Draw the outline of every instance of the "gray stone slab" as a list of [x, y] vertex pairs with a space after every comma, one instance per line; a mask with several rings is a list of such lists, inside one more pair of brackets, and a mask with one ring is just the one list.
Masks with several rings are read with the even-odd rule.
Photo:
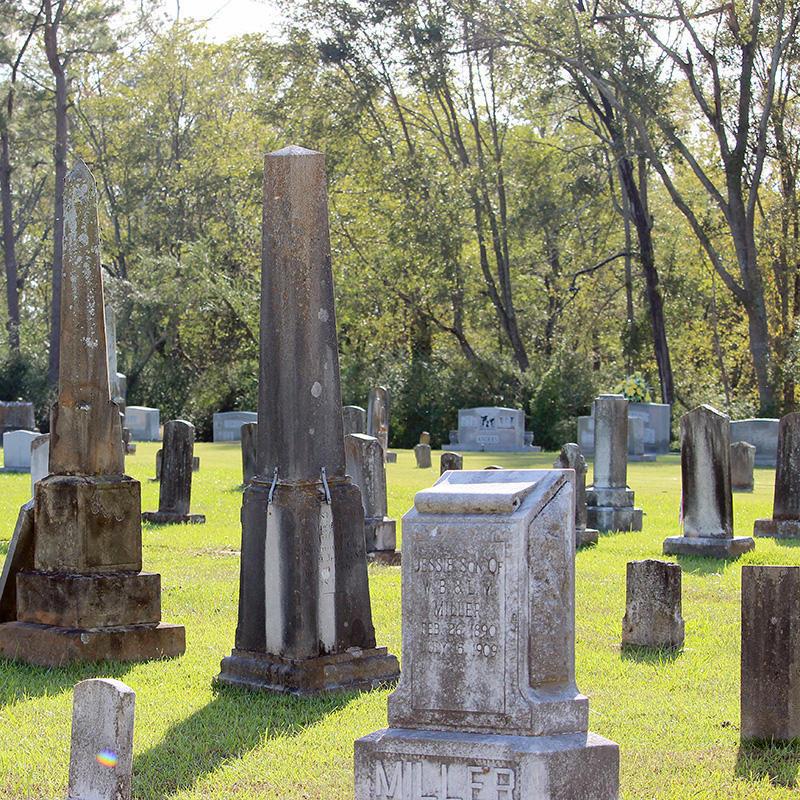
[[736, 420], [730, 422], [730, 434], [731, 442], [745, 441], [756, 446], [755, 465], [774, 467], [776, 463], [778, 446], [778, 432], [779, 420], [774, 418]]
[[40, 434], [33, 431], [23, 430], [8, 431], [2, 435], [3, 447], [4, 469], [8, 471], [21, 472], [30, 472], [31, 466], [31, 447], [33, 442]]
[[257, 444], [258, 430], [258, 426], [257, 422], [245, 422], [240, 429], [242, 453], [243, 479], [243, 485], [247, 485], [258, 472], [257, 456], [258, 452]]
[[649, 559], [648, 560], [628, 562], [626, 578], [626, 609], [622, 624], [622, 645], [670, 649], [681, 649], [684, 643], [685, 625], [682, 616], [682, 599], [681, 595], [682, 571], [679, 564]]
[[459, 470], [463, 469], [463, 455], [455, 452], [443, 452], [440, 457], [440, 474], [442, 474], [446, 471], [451, 470]]
[[625, 489], [627, 480], [628, 424], [627, 412], [628, 402], [622, 395], [602, 395], [595, 400], [595, 440], [593, 470], [593, 486], [598, 489]]
[[16, 619], [16, 580], [19, 573], [34, 569], [34, 517], [33, 500], [30, 500], [21, 507], [5, 559], [3, 569], [0, 575], [0, 623], [10, 622]]
[[343, 426], [345, 435], [352, 434], [362, 434], [366, 433], [367, 417], [366, 409], [359, 406], [350, 405], [343, 407]]
[[423, 444], [421, 443], [414, 446], [414, 453], [415, 455], [417, 468], [427, 469], [432, 467], [431, 452], [431, 448], [429, 444]]
[[233, 411], [229, 412], [220, 412], [213, 414], [213, 442], [241, 441], [241, 429], [244, 424], [249, 423], [257, 423], [258, 419], [258, 412], [240, 411]]
[[155, 408], [128, 405], [125, 409], [125, 427], [130, 430], [131, 439], [135, 441], [160, 441], [160, 410]]
[[377, 438], [386, 455], [388, 451], [389, 419], [389, 391], [384, 387], [376, 387], [370, 390], [367, 412], [366, 434]]
[[44, 478], [49, 474], [49, 434], [43, 434], [36, 437], [31, 443], [30, 447], [31, 457], [31, 496], [33, 497], [35, 490], [35, 484]]
[[[629, 431], [629, 442], [638, 448], [638, 436], [634, 429], [637, 424], [631, 420], [641, 419], [643, 424], [644, 460], [654, 460], [652, 456], [668, 454], [670, 450], [671, 420], [671, 406], [667, 404], [629, 402], [628, 409]], [[591, 456], [594, 452], [594, 404], [592, 404], [592, 416], [578, 416], [578, 443], [585, 456]], [[633, 452], [629, 449], [629, 460], [639, 460], [638, 449]]]
[[756, 449], [754, 445], [741, 441], [732, 443], [730, 459], [731, 467], [731, 485], [732, 491], [753, 491], [754, 485], [754, 469]]
[[503, 452], [535, 452], [541, 449], [525, 442], [525, 415], [522, 410], [499, 407], [477, 407], [459, 410], [459, 422], [457, 443], [443, 446], [444, 450]]
[[2, 441], [2, 435], [7, 432], [17, 430], [34, 430], [36, 426], [35, 424], [34, 407], [33, 403], [21, 401], [0, 401], [0, 441]]
[[572, 469], [575, 473], [575, 515], [576, 547], [597, 543], [599, 533], [597, 529], [588, 527], [586, 481], [586, 476], [588, 469], [580, 448], [576, 443], [568, 443], [563, 445], [558, 458], [553, 465], [555, 469]]
[[773, 518], [756, 520], [754, 526], [754, 536], [769, 536], [775, 538], [800, 538], [800, 413], [792, 413], [782, 418], [779, 423], [777, 460], [774, 491]]

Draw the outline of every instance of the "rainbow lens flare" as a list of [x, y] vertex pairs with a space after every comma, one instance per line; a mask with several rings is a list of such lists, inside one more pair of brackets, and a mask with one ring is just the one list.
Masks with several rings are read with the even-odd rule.
[[109, 750], [101, 750], [96, 757], [98, 763], [104, 766], [111, 768], [116, 766], [118, 761], [117, 755], [113, 752]]

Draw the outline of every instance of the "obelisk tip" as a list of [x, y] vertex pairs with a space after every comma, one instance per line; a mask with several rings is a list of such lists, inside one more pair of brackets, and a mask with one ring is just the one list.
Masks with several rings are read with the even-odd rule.
[[281, 149], [267, 154], [269, 156], [300, 156], [313, 155], [318, 156], [323, 154], [319, 152], [295, 145], [291, 145]]

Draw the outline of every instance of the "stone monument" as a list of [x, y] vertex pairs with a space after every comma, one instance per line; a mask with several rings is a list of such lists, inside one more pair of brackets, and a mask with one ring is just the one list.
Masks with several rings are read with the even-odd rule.
[[365, 537], [367, 553], [379, 553], [387, 555], [394, 555], [396, 548], [396, 520], [388, 517], [387, 489], [383, 451], [377, 439], [363, 434], [347, 434], [345, 438], [346, 472], [361, 491], [362, 501], [365, 513]]
[[159, 503], [158, 511], [149, 511], [142, 514], [143, 521], [159, 524], [190, 523], [195, 524], [206, 522], [204, 514], [190, 514], [191, 489], [193, 466], [193, 452], [195, 429], [192, 424], [184, 420], [173, 420], [164, 425], [162, 465], [160, 478]]
[[649, 559], [627, 563], [626, 610], [622, 623], [622, 645], [668, 649], [679, 649], [683, 647], [685, 626], [682, 616], [682, 599], [681, 594], [682, 572], [679, 564]]
[[358, 406], [351, 405], [343, 407], [343, 427], [345, 436], [352, 434], [364, 434], [366, 431], [366, 421], [367, 413], [365, 409]]
[[440, 459], [440, 474], [442, 474], [446, 471], [451, 470], [463, 470], [463, 455], [455, 452], [450, 452], [442, 452]]
[[142, 660], [178, 655], [186, 649], [184, 627], [160, 623], [160, 575], [142, 571], [140, 483], [124, 474], [120, 409], [110, 398], [100, 259], [100, 246], [95, 182], [85, 164], [81, 161], [66, 177], [59, 395], [51, 411], [49, 475], [36, 484], [34, 502], [34, 569], [16, 573], [16, 620], [0, 624], [0, 656], [53, 667], [71, 661]]
[[18, 401], [2, 401], [0, 404], [0, 442], [5, 433], [17, 430], [28, 430], [32, 431], [36, 429], [33, 403]]
[[730, 456], [731, 470], [731, 485], [732, 491], [753, 491], [754, 485], [754, 471], [756, 447], [744, 441], [732, 443]]
[[40, 434], [34, 431], [24, 430], [8, 431], [2, 435], [4, 470], [11, 472], [29, 472], [31, 468], [31, 447], [33, 442]]
[[258, 427], [257, 422], [249, 422], [243, 424], [241, 428], [241, 441], [243, 476], [243, 485], [246, 486], [256, 474], [257, 446]]
[[159, 441], [161, 437], [160, 432], [160, 411], [156, 408], [127, 405], [124, 412], [125, 426], [130, 432], [130, 438], [139, 441]]
[[299, 694], [368, 689], [399, 677], [398, 659], [376, 645], [370, 605], [361, 493], [346, 475], [341, 397], [323, 154], [293, 146], [265, 156], [257, 474], [245, 488], [242, 509], [242, 544], [238, 622], [233, 653], [222, 661], [218, 680], [229, 685]]
[[388, 451], [389, 407], [389, 397], [388, 390], [384, 387], [375, 387], [370, 391], [368, 403], [366, 433], [378, 439], [383, 449], [385, 458]]
[[413, 447], [416, 460], [416, 464], [417, 468], [426, 469], [432, 467], [431, 450], [431, 445], [419, 443]]
[[135, 692], [123, 682], [111, 679], [88, 679], [76, 684], [73, 691], [73, 709], [68, 790], [68, 800], [132, 800], [133, 740], [135, 701]]
[[779, 420], [774, 418], [753, 418], [755, 419], [735, 420], [730, 421], [730, 436], [731, 442], [746, 441], [756, 447], [755, 458], [755, 465], [760, 466], [774, 467], [776, 463], [778, 444], [778, 438]]
[[568, 443], [562, 446], [559, 457], [554, 464], [555, 469], [572, 469], [575, 473], [575, 543], [577, 547], [598, 543], [599, 530], [587, 528], [587, 515], [586, 488], [585, 484], [587, 469], [587, 465], [578, 445], [574, 443]]
[[455, 443], [451, 443], [443, 446], [444, 450], [533, 453], [542, 450], [539, 446], [532, 445], [533, 434], [525, 431], [525, 414], [523, 410], [499, 407], [477, 407], [466, 409], [460, 409], [458, 413], [458, 430]]
[[742, 569], [741, 653], [741, 740], [746, 741], [769, 741], [788, 742], [800, 738], [800, 566], [778, 566], [744, 565]]
[[767, 536], [777, 538], [800, 538], [800, 413], [791, 413], [781, 419], [779, 425], [773, 511], [773, 518], [756, 520], [754, 526], [754, 536]]
[[680, 420], [681, 442], [682, 508], [683, 536], [668, 537], [663, 544], [663, 553], [669, 554], [710, 556], [720, 558], [735, 557], [754, 548], [754, 540], [750, 537], [734, 537], [730, 461], [729, 417], [708, 405], [702, 405], [683, 415]]
[[433, 487], [417, 492], [413, 507], [403, 518], [404, 569], [402, 575], [403, 671], [400, 683], [388, 701], [388, 726], [355, 742], [355, 800], [385, 800], [389, 798], [500, 798], [504, 800], [617, 800], [619, 788], [618, 746], [588, 730], [588, 702], [575, 683], [574, 480], [571, 472], [559, 470], [447, 471]]
[[218, 412], [213, 415], [213, 421], [212, 425], [214, 442], [233, 441], [241, 441], [241, 430], [244, 425], [250, 423], [256, 423], [258, 416], [256, 412], [242, 411], [232, 411], [228, 412]]
[[595, 401], [595, 438], [593, 472], [593, 484], [587, 491], [587, 524], [600, 531], [642, 531], [643, 510], [634, 506], [634, 492], [627, 485], [628, 424], [627, 414], [628, 400], [621, 395], [600, 395]]

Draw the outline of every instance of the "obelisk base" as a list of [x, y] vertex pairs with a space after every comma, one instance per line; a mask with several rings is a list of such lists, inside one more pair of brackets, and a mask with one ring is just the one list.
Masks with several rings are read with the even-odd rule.
[[760, 537], [768, 537], [785, 539], [796, 538], [800, 539], [800, 520], [794, 519], [759, 519], [755, 521], [753, 535]]
[[385, 646], [366, 650], [353, 649], [346, 652], [299, 660], [286, 658], [277, 655], [234, 649], [231, 655], [221, 660], [221, 673], [214, 678], [217, 682], [253, 691], [270, 691], [292, 694], [297, 696], [327, 693], [366, 691], [385, 685], [394, 684], [399, 678], [399, 665], [396, 657], [387, 653]]
[[587, 491], [586, 497], [587, 503], [587, 524], [593, 528], [603, 532], [620, 531], [642, 531], [643, 513], [642, 509], [634, 507], [634, 492], [626, 488], [615, 489], [590, 487]]
[[617, 744], [594, 733], [574, 733], [546, 736], [520, 736], [497, 734], [477, 734], [390, 728], [384, 728], [355, 741], [355, 800], [382, 800], [387, 797], [488, 798], [514, 798], [518, 800], [616, 800], [619, 796], [619, 749]]
[[185, 652], [185, 630], [183, 626], [163, 623], [87, 629], [67, 628], [20, 622], [0, 623], [0, 657], [41, 666], [57, 667], [69, 663], [111, 661], [115, 662], [151, 660], [179, 656]]
[[157, 524], [202, 524], [206, 522], [205, 516], [201, 514], [182, 514], [175, 512], [159, 511], [142, 512], [142, 521]]
[[734, 558], [755, 548], [755, 543], [752, 537], [734, 537], [730, 538], [714, 537], [702, 537], [676, 536], [665, 539], [663, 543], [663, 553], [669, 555], [701, 556], [719, 558]]

